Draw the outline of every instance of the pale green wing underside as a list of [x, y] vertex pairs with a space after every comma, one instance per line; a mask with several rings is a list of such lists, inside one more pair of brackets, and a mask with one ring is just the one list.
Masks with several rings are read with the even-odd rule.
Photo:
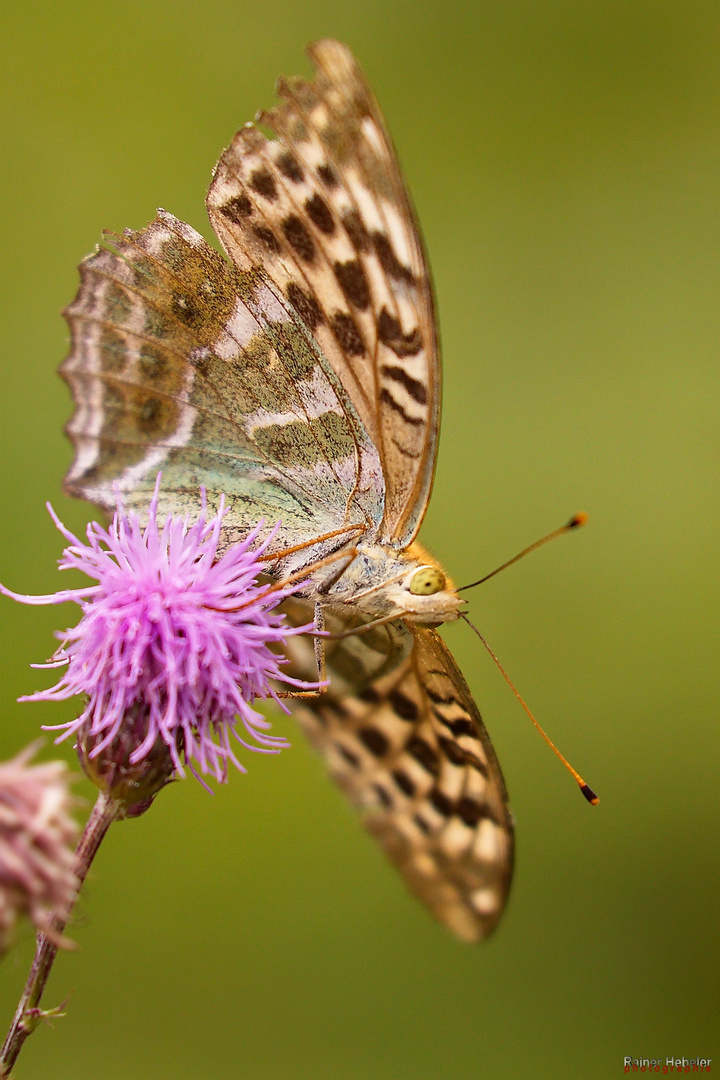
[[184, 513], [197, 504], [201, 484], [206, 487], [211, 508], [223, 492], [230, 504], [226, 535], [231, 542], [265, 517], [269, 525], [282, 521], [277, 546], [297, 545], [347, 525], [379, 523], [383, 510], [383, 482], [378, 455], [337, 378], [300, 319], [261, 270], [243, 272], [232, 267], [192, 229], [162, 211], [147, 229], [115, 238], [114, 250], [102, 249], [82, 263], [80, 291], [65, 313], [72, 330], [72, 351], [60, 369], [72, 390], [77, 409], [67, 428], [77, 454], [67, 478], [68, 490], [111, 510], [118, 488], [127, 507], [146, 507], [159, 468], [163, 473], [160, 509]]

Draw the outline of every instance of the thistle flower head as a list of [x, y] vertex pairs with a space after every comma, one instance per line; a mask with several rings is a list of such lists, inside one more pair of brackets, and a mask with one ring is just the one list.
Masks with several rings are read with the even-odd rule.
[[68, 542], [58, 566], [81, 570], [97, 584], [41, 597], [22, 597], [0, 586], [5, 594], [26, 603], [77, 602], [83, 614], [77, 625], [57, 635], [61, 644], [48, 666], [67, 666], [57, 685], [19, 700], [51, 701], [86, 694], [87, 704], [78, 719], [58, 727], [65, 730], [60, 739], [75, 734], [85, 770], [101, 788], [131, 803], [153, 795], [174, 774], [184, 775], [184, 765], [225, 781], [229, 763], [245, 772], [234, 751], [231, 738], [246, 748], [273, 753], [288, 745], [284, 738], [269, 734], [270, 723], [252, 705], [256, 698], [277, 697], [270, 680], [308, 687], [282, 674], [283, 660], [269, 647], [310, 627], [290, 627], [275, 607], [298, 587], [273, 588], [258, 581], [264, 566], [259, 560], [273, 536], [256, 545], [260, 525], [245, 540], [218, 556], [225, 507], [222, 498], [218, 514], [208, 521], [203, 490], [201, 517], [192, 525], [187, 517], [169, 516], [161, 526], [156, 515], [159, 477], [146, 524], [120, 506], [108, 529], [91, 522], [85, 544], [63, 527], [49, 506], [53, 520]]
[[79, 828], [68, 813], [75, 802], [68, 789], [70, 775], [65, 763], [58, 761], [33, 765], [28, 764], [40, 744], [34, 742], [12, 760], [0, 763], [0, 957], [4, 954], [12, 942], [18, 916], [27, 915], [39, 930], [52, 932], [48, 922], [54, 912], [64, 920], [73, 902], [78, 884], [75, 872], [75, 856], [72, 846]]

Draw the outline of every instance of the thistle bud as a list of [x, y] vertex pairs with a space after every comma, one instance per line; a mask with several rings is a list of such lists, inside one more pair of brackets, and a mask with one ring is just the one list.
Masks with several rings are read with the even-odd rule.
[[[36, 741], [10, 761], [0, 763], [0, 956], [12, 945], [18, 917], [26, 914], [39, 930], [53, 935], [50, 923], [54, 913], [64, 922], [73, 903], [78, 888], [73, 847], [79, 828], [69, 813], [75, 801], [69, 790], [70, 775], [65, 763], [58, 761], [33, 765], [28, 764], [40, 745]], [[57, 944], [67, 944], [66, 940], [58, 937]]]
[[115, 735], [109, 742], [100, 734], [93, 734], [89, 726], [81, 727], [77, 733], [76, 748], [81, 765], [88, 778], [96, 787], [122, 806], [124, 817], [137, 817], [148, 809], [157, 793], [174, 779], [175, 765], [168, 747], [160, 735], [138, 761], [131, 760], [136, 749], [146, 744], [150, 720], [147, 710], [142, 703], [136, 703], [128, 709]]

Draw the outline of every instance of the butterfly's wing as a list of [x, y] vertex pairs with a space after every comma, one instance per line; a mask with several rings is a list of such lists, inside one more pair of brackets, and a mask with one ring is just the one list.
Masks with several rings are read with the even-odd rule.
[[[211, 507], [223, 491], [230, 504], [227, 539], [232, 542], [265, 517], [269, 526], [282, 521], [277, 546], [295, 546], [347, 525], [379, 522], [383, 512], [383, 481], [378, 454], [336, 376], [294, 310], [261, 269], [241, 271], [231, 266], [194, 231], [167, 213], [163, 212], [143, 231], [126, 233], [82, 262], [80, 291], [65, 313], [72, 331], [72, 350], [60, 369], [71, 388], [77, 408], [67, 428], [77, 453], [66, 482], [69, 491], [112, 510], [119, 489], [126, 507], [147, 507], [158, 469], [162, 469], [161, 510], [185, 513], [197, 503], [200, 486], [205, 485]], [[304, 552], [304, 563], [323, 553], [322, 545], [313, 553]]]
[[217, 164], [207, 203], [211, 223], [230, 257], [239, 267], [263, 266], [306, 323], [341, 381], [379, 452], [385, 483], [385, 508], [378, 539], [403, 550], [415, 537], [427, 504], [434, 471], [439, 415], [440, 383], [437, 336], [430, 277], [412, 208], [382, 116], [361, 71], [347, 47], [333, 40], [317, 41], [308, 51], [317, 69], [314, 81], [280, 79], [278, 90], [283, 103], [259, 119], [278, 136], [270, 141], [252, 124], [240, 130]]
[[[449, 651], [436, 631], [398, 623], [328, 644], [328, 660], [333, 676], [329, 690], [318, 698], [295, 703], [294, 711], [307, 735], [326, 760], [330, 774], [364, 815], [364, 822], [405, 878], [409, 887], [441, 922], [463, 940], [478, 941], [491, 933], [503, 911], [511, 881], [513, 861], [513, 829], [503, 778], [487, 732], [465, 681]], [[301, 640], [293, 641], [295, 672], [308, 675], [310, 659]], [[331, 630], [347, 627], [355, 618], [337, 610], [327, 616]], [[302, 618], [302, 604], [292, 600], [290, 614], [294, 621]]]

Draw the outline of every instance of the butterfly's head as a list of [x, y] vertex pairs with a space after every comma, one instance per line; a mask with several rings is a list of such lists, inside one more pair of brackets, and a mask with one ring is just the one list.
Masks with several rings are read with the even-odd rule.
[[405, 574], [392, 588], [392, 600], [404, 610], [406, 620], [422, 625], [435, 625], [458, 618], [463, 601], [457, 594], [454, 585], [437, 562], [426, 551], [416, 544], [407, 552], [411, 557], [411, 564]]
[[455, 587], [434, 558], [416, 543], [400, 553], [384, 545], [359, 543], [355, 557], [329, 594], [355, 606], [371, 619], [402, 619], [425, 626], [432, 626], [458, 618], [464, 602], [458, 595]]

